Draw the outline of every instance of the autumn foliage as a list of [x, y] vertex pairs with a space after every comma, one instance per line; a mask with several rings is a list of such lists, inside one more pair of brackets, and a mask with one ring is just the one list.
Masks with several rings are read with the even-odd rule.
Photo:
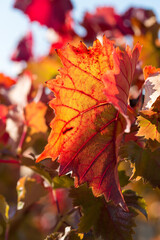
[[[57, 34], [56, 40], [52, 42], [47, 55], [36, 58], [33, 53], [34, 34], [29, 31], [19, 42], [11, 57], [12, 62], [26, 62], [18, 75], [13, 79], [0, 73], [0, 185], [0, 231], [0, 239], [9, 239], [84, 240], [132, 240], [136, 222], [142, 222], [142, 218], [135, 218], [140, 214], [148, 218], [153, 217], [151, 211], [147, 212], [147, 208], [144, 197], [153, 195], [152, 187], [157, 189], [151, 201], [155, 198], [159, 201], [160, 175], [159, 167], [160, 141], [160, 94], [159, 41], [158, 37], [159, 25], [154, 14], [151, 10], [131, 8], [124, 13], [120, 15], [111, 7], [98, 7], [94, 13], [86, 13], [80, 24], [86, 29], [86, 36], [80, 36], [76, 33], [71, 13], [73, 8], [71, 1], [30, 0], [32, 1], [16, 0], [13, 6], [28, 16], [31, 22], [38, 21], [41, 25], [45, 25]], [[131, 39], [129, 45], [125, 44], [129, 35]]]

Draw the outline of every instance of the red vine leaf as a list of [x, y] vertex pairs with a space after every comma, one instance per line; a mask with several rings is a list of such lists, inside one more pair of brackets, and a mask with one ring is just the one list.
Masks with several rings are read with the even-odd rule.
[[66, 21], [67, 15], [70, 10], [72, 10], [72, 5], [70, 1], [70, 0], [43, 0], [32, 0], [28, 1], [24, 0], [15, 0], [14, 7], [21, 10], [22, 11], [29, 16], [30, 20], [33, 21], [38, 21], [40, 24], [45, 25], [50, 28], [52, 28], [56, 31], [60, 32], [64, 32], [64, 31], [66, 27]]
[[20, 40], [16, 48], [11, 57], [12, 62], [13, 61], [18, 61], [16, 62], [22, 61], [26, 61], [30, 60], [33, 56], [32, 50], [33, 40], [32, 34], [33, 33], [29, 32], [21, 39]]
[[110, 7], [97, 7], [94, 13], [86, 12], [84, 16], [83, 22], [81, 24], [86, 30], [87, 33], [85, 37], [84, 36], [85, 40], [90, 41], [94, 40], [99, 33], [105, 33], [107, 37], [116, 38], [114, 39], [121, 37], [121, 39], [124, 35], [132, 33], [132, 29], [125, 24], [123, 18], [115, 12], [114, 8]]
[[128, 101], [129, 92], [133, 78], [135, 71], [137, 62], [140, 54], [141, 48], [140, 44], [138, 43], [137, 43], [134, 48], [132, 53], [130, 47], [127, 46], [126, 51], [121, 51], [118, 47], [115, 52], [114, 50], [113, 56], [114, 62], [114, 68], [104, 74], [102, 78], [105, 86], [105, 94], [107, 98], [107, 101], [113, 104], [120, 112], [126, 119], [128, 121], [127, 111]]
[[[73, 174], [76, 178], [75, 185], [87, 182], [92, 188], [94, 195], [97, 196], [104, 194], [107, 201], [112, 199], [115, 204], [121, 204], [125, 209], [126, 206], [122, 195], [118, 178], [117, 165], [118, 161], [117, 156], [121, 138], [126, 126], [126, 122], [124, 118], [109, 102], [106, 96], [103, 92], [104, 86], [102, 79], [103, 74], [108, 70], [117, 69], [114, 65], [115, 63], [115, 55], [111, 52], [118, 52], [117, 58], [123, 55], [114, 49], [113, 43], [104, 37], [103, 42], [103, 46], [97, 39], [92, 46], [88, 48], [81, 42], [77, 48], [68, 44], [66, 48], [57, 51], [64, 66], [60, 71], [60, 76], [53, 80], [48, 81], [47, 85], [55, 94], [56, 98], [50, 102], [50, 106], [55, 109], [56, 117], [51, 123], [52, 130], [45, 150], [37, 160], [38, 162], [45, 158], [50, 157], [54, 160], [59, 156], [60, 168], [60, 175], [61, 175], [73, 170]], [[136, 60], [133, 57], [132, 61], [136, 64]], [[129, 78], [131, 74], [129, 68]], [[125, 105], [127, 108], [127, 101]]]
[[6, 128], [6, 122], [8, 115], [8, 107], [2, 104], [0, 104], [0, 141], [1, 139], [4, 135]]

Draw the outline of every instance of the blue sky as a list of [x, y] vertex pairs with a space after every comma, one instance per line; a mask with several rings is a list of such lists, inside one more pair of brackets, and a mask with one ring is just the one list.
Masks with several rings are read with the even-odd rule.
[[[46, 27], [41, 27], [38, 23], [34, 22], [35, 23], [30, 23], [27, 17], [22, 13], [18, 10], [11, 8], [15, 0], [0, 0], [0, 72], [3, 72], [9, 75], [14, 75], [13, 67], [13, 63], [9, 60], [12, 53], [17, 43], [22, 36], [25, 35], [28, 30], [32, 30], [34, 35], [34, 50], [36, 56], [41, 56], [46, 53], [47, 53], [49, 46], [46, 39]], [[158, 0], [147, 1], [143, 0], [87, 0], [71, 0], [74, 6], [73, 16], [77, 23], [81, 20], [83, 16], [86, 11], [94, 11], [97, 6], [111, 6], [115, 7], [116, 11], [120, 13], [124, 12], [128, 7], [133, 6], [146, 8], [151, 9], [155, 12], [159, 21], [160, 21], [160, 1]], [[81, 31], [81, 27], [77, 27], [77, 31]]]

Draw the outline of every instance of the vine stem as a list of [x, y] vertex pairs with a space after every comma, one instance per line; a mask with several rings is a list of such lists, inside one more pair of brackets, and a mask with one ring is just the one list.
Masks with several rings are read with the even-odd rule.
[[22, 148], [23, 144], [24, 141], [27, 133], [27, 127], [28, 129], [27, 125], [24, 125], [23, 131], [18, 145], [17, 152], [20, 153], [21, 153]]
[[9, 238], [9, 233], [10, 227], [8, 223], [6, 225], [5, 238], [5, 240], [8, 240]]
[[59, 203], [56, 195], [56, 192], [53, 188], [52, 192], [54, 200], [56, 204], [57, 212], [59, 216], [61, 214], [60, 211]]
[[61, 228], [62, 224], [65, 224], [63, 223], [67, 224], [66, 221], [69, 215], [70, 215], [78, 209], [73, 208], [73, 210], [72, 208], [69, 212], [64, 215], [60, 217], [60, 219], [57, 223], [54, 228], [54, 232], [56, 232]]
[[18, 164], [19, 166], [20, 162], [18, 160], [12, 159], [6, 160], [2, 159], [0, 159], [0, 163], [5, 163], [14, 164]]

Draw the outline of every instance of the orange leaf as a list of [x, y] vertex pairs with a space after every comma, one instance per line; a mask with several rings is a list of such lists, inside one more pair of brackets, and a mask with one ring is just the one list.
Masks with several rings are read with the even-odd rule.
[[26, 125], [30, 128], [30, 132], [29, 136], [27, 140], [27, 143], [33, 136], [33, 134], [40, 133], [46, 133], [48, 129], [45, 120], [45, 116], [47, 109], [46, 105], [44, 103], [40, 102], [36, 103], [37, 102], [30, 102], [25, 108], [25, 113]]
[[145, 81], [149, 76], [150, 78], [150, 75], [152, 75], [156, 73], [160, 73], [160, 68], [155, 68], [154, 66], [148, 65], [150, 66], [145, 66], [143, 70], [144, 77]]
[[8, 107], [2, 104], [0, 104], [0, 137], [5, 133], [6, 123], [8, 112]]
[[15, 84], [16, 83], [15, 80], [11, 79], [10, 77], [6, 76], [2, 73], [0, 73], [0, 86], [2, 86], [6, 88], [8, 88]]
[[143, 46], [140, 57], [140, 60], [142, 60], [142, 65], [144, 66], [152, 64], [153, 66], [157, 67], [159, 66], [160, 56], [160, 47], [158, 42], [157, 42], [155, 37], [153, 33], [153, 32], [148, 31], [150, 32], [146, 32], [146, 34], [142, 34], [138, 36], [134, 35], [134, 42], [140, 42]]
[[87, 182], [92, 188], [94, 195], [97, 196], [104, 194], [107, 201], [112, 199], [115, 204], [121, 204], [125, 209], [126, 206], [122, 195], [118, 178], [117, 166], [118, 162], [117, 157], [119, 147], [124, 130], [126, 126], [126, 122], [123, 116], [111, 105], [103, 92], [104, 84], [101, 78], [107, 70], [115, 69], [114, 60], [112, 53], [115, 50], [112, 42], [103, 37], [103, 46], [97, 39], [92, 46], [88, 48], [81, 42], [77, 48], [69, 44], [62, 50], [58, 50], [58, 53], [64, 66], [60, 71], [60, 76], [53, 80], [48, 81], [47, 85], [54, 93], [56, 97], [50, 102], [50, 106], [55, 109], [56, 117], [51, 123], [52, 130], [45, 150], [37, 160], [38, 162], [45, 158], [50, 157], [54, 160], [59, 156], [60, 168], [60, 176], [72, 170], [75, 177], [75, 185]]
[[59, 59], [56, 58], [58, 57], [54, 55], [54, 56], [51, 57], [51, 56], [42, 57], [36, 61], [33, 60], [28, 62], [27, 65], [27, 69], [26, 67], [25, 72], [26, 70], [30, 72], [34, 75], [36, 82], [41, 83], [45, 83], [43, 82], [47, 81], [57, 75], [58, 71], [56, 70], [61, 66], [59, 62]]
[[[137, 136], [143, 136], [145, 139], [150, 140], [150, 139], [154, 141], [155, 140], [160, 143], [160, 106], [160, 95], [152, 105], [152, 107], [148, 110], [144, 110], [140, 112], [140, 116], [137, 118], [139, 127], [139, 132], [138, 130]], [[155, 148], [151, 146], [151, 149], [153, 149]]]

